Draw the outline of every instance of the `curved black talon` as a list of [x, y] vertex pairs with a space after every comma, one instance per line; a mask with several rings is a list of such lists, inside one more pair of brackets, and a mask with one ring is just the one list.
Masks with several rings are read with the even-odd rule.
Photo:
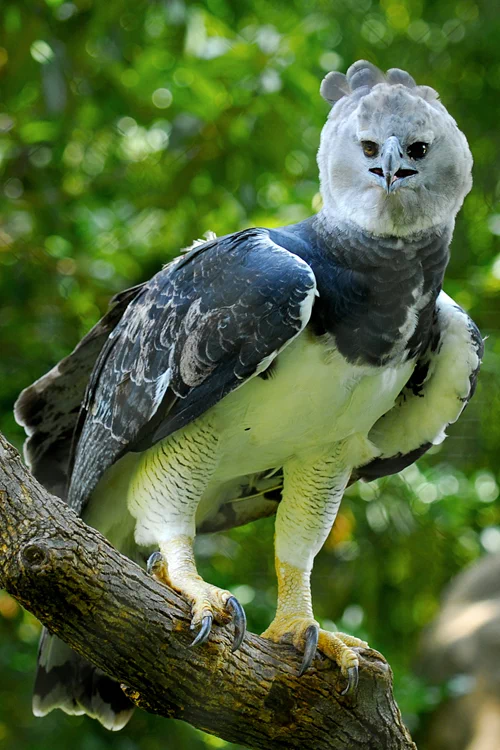
[[353, 693], [357, 689], [359, 678], [359, 671], [357, 666], [348, 669], [348, 682], [346, 687], [343, 691], [339, 694], [343, 696]]
[[235, 597], [231, 596], [227, 601], [226, 605], [226, 609], [232, 614], [232, 618], [234, 622], [234, 638], [231, 650], [233, 653], [240, 648], [246, 632], [246, 615], [244, 609]]
[[319, 633], [319, 627], [317, 624], [313, 624], [307, 627], [305, 634], [305, 645], [302, 662], [299, 672], [299, 676], [302, 676], [307, 669], [311, 666], [314, 659], [318, 643]]
[[211, 631], [213, 616], [210, 614], [203, 617], [202, 620], [200, 629], [196, 637], [190, 645], [191, 648], [206, 642], [208, 638]]
[[154, 575], [157, 573], [157, 569], [164, 564], [164, 558], [160, 551], [154, 551], [149, 557], [147, 561], [147, 571], [149, 575]]

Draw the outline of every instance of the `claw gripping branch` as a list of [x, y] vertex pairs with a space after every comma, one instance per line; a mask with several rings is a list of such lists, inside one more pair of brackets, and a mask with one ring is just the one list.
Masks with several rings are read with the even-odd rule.
[[[345, 750], [346, 746], [363, 750], [415, 750], [393, 698], [391, 669], [374, 650], [360, 652], [360, 677], [356, 705], [350, 704], [336, 692], [339, 669], [309, 669], [306, 679], [297, 677], [299, 662], [295, 649], [273, 644], [248, 632], [237, 653], [231, 655], [231, 639], [226, 628], [214, 628], [210, 636], [212, 645], [209, 655], [204, 649], [189, 649], [190, 608], [180, 596], [116, 551], [99, 533], [85, 525], [64, 503], [46, 492], [23, 466], [16, 451], [0, 435], [0, 579], [10, 594], [80, 653], [123, 684], [128, 697], [142, 709], [172, 718], [180, 718], [227, 740], [262, 750], [297, 750], [308, 746], [320, 750]], [[240, 614], [232, 613], [237, 632], [244, 632]], [[47, 552], [46, 560], [40, 561], [39, 548]]]

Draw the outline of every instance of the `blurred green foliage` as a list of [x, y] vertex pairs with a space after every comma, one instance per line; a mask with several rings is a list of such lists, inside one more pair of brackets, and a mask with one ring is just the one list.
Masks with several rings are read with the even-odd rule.
[[[383, 68], [405, 67], [421, 82], [434, 86], [468, 137], [475, 161], [473, 190], [459, 216], [445, 289], [472, 314], [489, 341], [477, 396], [443, 446], [401, 476], [349, 489], [337, 523], [314, 568], [313, 583], [316, 613], [322, 622], [365, 637], [387, 656], [395, 672], [397, 698], [421, 748], [425, 748], [425, 719], [442, 694], [412, 676], [419, 630], [435, 615], [443, 586], [460, 569], [485, 551], [500, 551], [500, 518], [497, 457], [500, 443], [500, 342], [497, 319], [500, 311], [500, 223], [498, 165], [498, 100], [500, 93], [500, 18], [495, 4], [484, 0], [317, 0], [238, 0], [208, 0], [203, 5], [176, 0], [73, 0], [5, 0], [0, 7], [3, 29], [0, 45], [0, 429], [20, 447], [23, 437], [11, 414], [16, 394], [66, 355], [104, 311], [110, 295], [147, 277], [208, 229], [222, 235], [252, 225], [276, 226], [305, 218], [320, 206], [315, 155], [327, 108], [318, 93], [320, 79], [331, 69], [344, 69], [356, 59], [367, 58]], [[30, 692], [39, 625], [6, 594], [0, 594], [0, 748], [35, 750], [72, 747], [79, 750], [154, 750], [231, 747], [180, 722], [169, 722], [138, 712], [124, 732], [112, 736], [92, 721], [55, 712], [42, 721], [30, 716]], [[212, 582], [232, 589], [246, 606], [251, 630], [263, 630], [272, 617], [275, 599], [271, 520], [227, 534], [201, 538], [198, 545], [201, 572]]]

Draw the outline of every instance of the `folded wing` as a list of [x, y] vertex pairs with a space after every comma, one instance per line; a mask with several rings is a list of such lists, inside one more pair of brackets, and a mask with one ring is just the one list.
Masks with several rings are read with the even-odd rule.
[[267, 367], [278, 353], [303, 329], [309, 319], [316, 289], [314, 274], [307, 263], [273, 242], [265, 229], [251, 229], [203, 244], [171, 264], [150, 280], [131, 303], [104, 346], [92, 374], [77, 428], [77, 442], [69, 501], [78, 512], [106, 469], [128, 451], [142, 451], [194, 420], [230, 392]]
[[446, 436], [445, 431], [448, 425], [456, 421], [474, 393], [484, 348], [483, 341], [478, 329], [470, 317], [446, 293], [442, 292], [438, 296], [430, 346], [417, 362], [411, 377], [399, 396], [394, 407], [377, 421], [369, 434], [369, 439], [381, 450], [381, 455], [369, 464], [357, 470], [354, 478], [369, 480], [398, 472], [415, 461], [433, 445], [441, 443]]

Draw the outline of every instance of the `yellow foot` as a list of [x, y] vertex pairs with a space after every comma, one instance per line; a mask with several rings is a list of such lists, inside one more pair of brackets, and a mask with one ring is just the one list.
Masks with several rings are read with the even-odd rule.
[[360, 639], [340, 632], [333, 633], [320, 629], [318, 623], [311, 618], [298, 615], [289, 615], [285, 616], [277, 616], [268, 629], [261, 636], [275, 642], [291, 642], [297, 649], [303, 653], [303, 659], [299, 673], [300, 677], [311, 665], [317, 648], [327, 657], [338, 664], [342, 674], [347, 680], [347, 686], [340, 694], [345, 695], [355, 692], [358, 682], [359, 658], [353, 648], [368, 648], [368, 644]]
[[232, 649], [233, 653], [239, 648], [244, 638], [246, 627], [246, 618], [244, 610], [237, 600], [230, 592], [206, 583], [200, 576], [188, 575], [182, 577], [182, 579], [173, 581], [169, 576], [164, 557], [159, 552], [155, 552], [150, 557], [147, 564], [148, 572], [158, 580], [170, 586], [183, 595], [190, 602], [192, 615], [191, 626], [192, 630], [200, 626], [199, 632], [191, 644], [191, 647], [207, 642], [214, 620], [217, 624], [224, 625], [233, 620], [235, 629]]

